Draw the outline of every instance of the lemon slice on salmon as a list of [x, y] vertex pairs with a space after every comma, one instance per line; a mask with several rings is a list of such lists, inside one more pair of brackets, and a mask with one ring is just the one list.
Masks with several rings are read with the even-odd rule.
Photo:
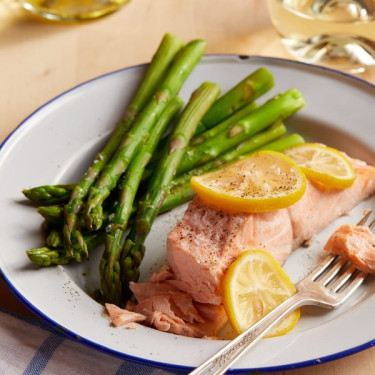
[[302, 197], [306, 188], [306, 180], [302, 171], [290, 158], [279, 152], [264, 150], [242, 159], [218, 170], [201, 175], [192, 177], [191, 182], [192, 187], [203, 201], [217, 209], [231, 213], [242, 212], [264, 212], [283, 208], [292, 205]]
[[354, 182], [356, 175], [354, 170], [348, 158], [341, 152], [334, 148], [316, 143], [305, 143], [290, 148], [284, 151], [285, 155], [289, 156], [293, 160], [299, 165], [306, 175], [309, 180], [322, 184], [327, 187], [343, 189], [349, 187]]
[[[223, 280], [224, 299], [224, 307], [226, 311], [230, 325], [238, 334], [243, 332], [296, 292], [296, 288], [280, 265], [271, 254], [263, 250], [249, 250], [240, 255], [231, 265], [228, 269]], [[285, 334], [294, 328], [300, 316], [300, 312], [298, 308], [290, 314], [268, 332], [267, 337], [279, 336]]]

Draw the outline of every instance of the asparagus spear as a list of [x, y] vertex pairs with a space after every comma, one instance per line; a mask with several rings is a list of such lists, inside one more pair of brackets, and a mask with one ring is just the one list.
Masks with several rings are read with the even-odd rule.
[[274, 122], [283, 120], [301, 108], [305, 103], [299, 91], [294, 88], [282, 94], [278, 95], [253, 111], [249, 116], [232, 125], [228, 131], [224, 131], [209, 139], [195, 146], [189, 147], [186, 151], [177, 170], [177, 174], [181, 174], [194, 168], [195, 166], [203, 164], [215, 158], [220, 154], [230, 149], [240, 142], [245, 140], [250, 136], [262, 130]]
[[91, 186], [94, 182], [103, 168], [114, 154], [118, 148], [122, 139], [132, 124], [139, 113], [152, 96], [156, 88], [160, 83], [175, 56], [181, 49], [183, 45], [183, 41], [179, 38], [170, 34], [166, 34], [163, 38], [143, 78], [135, 95], [127, 109], [121, 121], [113, 133], [103, 150], [96, 155], [93, 162], [75, 187], [71, 194], [69, 202], [65, 208], [65, 219], [66, 225], [64, 229], [64, 237], [69, 246], [72, 241], [71, 237], [77, 222], [77, 216], [81, 209], [85, 198]]
[[64, 242], [62, 234], [58, 229], [53, 229], [51, 230], [50, 230], [46, 238], [46, 242], [47, 246], [54, 249], [59, 248], [64, 248]]
[[164, 111], [153, 129], [148, 140], [132, 161], [121, 184], [118, 202], [113, 218], [107, 227], [108, 232], [106, 237], [105, 248], [100, 264], [101, 288], [104, 300], [107, 302], [119, 305], [121, 301], [121, 284], [119, 272], [120, 268], [118, 262], [118, 258], [122, 249], [122, 240], [131, 214], [133, 210], [133, 204], [136, 193], [141, 180], [142, 174], [170, 121], [181, 108], [183, 104], [183, 100], [176, 96], [169, 104]]
[[131, 160], [145, 141], [155, 121], [160, 115], [172, 98], [176, 96], [182, 85], [201, 57], [206, 47], [206, 42], [202, 40], [194, 40], [186, 45], [180, 52], [174, 61], [158, 90], [141, 113], [131, 129], [121, 143], [117, 151], [111, 160], [105, 167], [95, 185], [91, 186], [85, 210], [85, 216], [89, 229], [97, 229], [96, 223], [100, 223], [100, 217], [102, 213], [102, 204], [111, 191], [116, 185], [119, 178], [125, 171]]
[[37, 205], [53, 205], [57, 204], [64, 203], [69, 199], [71, 192], [76, 185], [74, 184], [59, 184], [57, 185], [45, 185], [23, 190], [22, 191], [26, 198], [27, 198], [32, 202]]
[[266, 68], [260, 68], [253, 72], [217, 100], [205, 115], [200, 123], [199, 123], [194, 136], [196, 136], [211, 128], [215, 125], [221, 122], [232, 114], [246, 105], [252, 102], [273, 87], [274, 83], [272, 74]]
[[[41, 266], [47, 267], [53, 265], [63, 265], [67, 264], [73, 260], [75, 260], [72, 256], [67, 253], [65, 248], [59, 248], [55, 249], [48, 247], [42, 247], [38, 248], [34, 248], [26, 251], [27, 255], [31, 261]], [[99, 232], [91, 233], [87, 234], [84, 238], [86, 245], [87, 249], [90, 251], [94, 249], [104, 242], [105, 236], [105, 231], [97, 231]]]
[[[160, 210], [159, 213], [163, 213], [175, 208], [180, 205], [189, 201], [194, 198], [196, 194], [190, 185], [190, 178], [184, 175], [182, 175], [183, 178], [178, 179], [179, 183], [171, 188], [170, 193], [166, 197]], [[247, 156], [253, 153], [264, 149], [276, 151], [281, 151], [287, 148], [304, 142], [304, 140], [299, 134], [293, 134], [277, 140], [273, 142], [268, 143], [262, 146], [257, 148], [250, 152], [246, 154], [242, 154], [241, 156]], [[216, 168], [205, 168], [206, 164], [195, 169], [195, 175], [199, 175], [215, 169]], [[229, 163], [226, 163], [221, 165], [223, 166]], [[236, 159], [234, 159], [229, 162], [231, 162]], [[188, 176], [191, 177], [192, 175]]]
[[27, 255], [31, 261], [41, 266], [47, 267], [53, 265], [64, 265], [68, 263], [73, 258], [67, 254], [64, 248], [56, 249], [52, 249], [48, 247], [42, 247], [38, 248], [34, 248], [26, 251]]
[[121, 269], [121, 277], [123, 294], [128, 293], [127, 289], [129, 281], [138, 279], [139, 267], [145, 251], [144, 242], [151, 228], [153, 222], [159, 210], [168, 191], [170, 183], [176, 171], [178, 165], [191, 138], [194, 133], [198, 123], [220, 93], [220, 87], [215, 83], [205, 82], [193, 93], [189, 102], [182, 114], [169, 139], [168, 146], [155, 171], [147, 187], [144, 197], [139, 203], [135, 221], [125, 242], [120, 261]]
[[37, 212], [49, 223], [57, 226], [59, 225], [63, 225], [64, 221], [64, 211], [63, 207], [59, 206], [40, 206], [37, 208]]
[[191, 147], [197, 145], [219, 134], [224, 131], [228, 130], [234, 124], [249, 116], [257, 107], [257, 105], [255, 102], [251, 102], [239, 110], [223, 121], [199, 135], [194, 137], [193, 138], [190, 143]]
[[[64, 207], [62, 206], [40, 206], [37, 208], [37, 212], [44, 218], [47, 223], [53, 226], [62, 228], [64, 224]], [[103, 216], [103, 220], [105, 226], [109, 221], [109, 215], [110, 215], [109, 211], [104, 211]], [[78, 225], [83, 226], [82, 219], [83, 218], [79, 218], [78, 223]]]
[[[190, 182], [190, 178], [180, 184], [172, 187], [169, 193], [164, 200], [163, 204], [159, 210], [159, 214], [165, 213], [193, 199], [196, 195], [195, 191], [191, 187]], [[131, 265], [129, 261], [129, 268]]]
[[260, 147], [256, 149], [256, 151], [265, 150], [269, 150], [278, 151], [280, 152], [288, 148], [305, 142], [304, 138], [300, 135], [296, 133], [292, 134], [274, 141], [266, 145], [260, 146]]

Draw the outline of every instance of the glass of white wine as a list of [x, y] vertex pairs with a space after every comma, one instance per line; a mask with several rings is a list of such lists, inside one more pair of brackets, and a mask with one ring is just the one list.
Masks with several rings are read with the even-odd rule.
[[67, 21], [77, 21], [95, 19], [113, 12], [119, 9], [119, 8], [130, 0], [19, 0], [22, 6], [27, 10], [37, 15], [50, 20]]
[[362, 73], [367, 67], [375, 66], [375, 0], [267, 0], [271, 21], [282, 38], [284, 44], [290, 54], [300, 61], [317, 64], [352, 73]]

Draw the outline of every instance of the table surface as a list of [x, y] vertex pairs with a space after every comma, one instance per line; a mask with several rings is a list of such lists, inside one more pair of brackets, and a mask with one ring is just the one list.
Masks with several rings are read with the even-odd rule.
[[[98, 20], [79, 24], [68, 24], [43, 21], [30, 15], [19, 7], [14, 0], [5, 0], [0, 3], [0, 51], [1, 61], [0, 80], [1, 84], [0, 97], [0, 143], [28, 115], [48, 100], [80, 83], [105, 73], [136, 64], [148, 62], [165, 32], [170, 32], [180, 36], [186, 41], [196, 38], [202, 38], [208, 41], [207, 53], [232, 53], [236, 54], [274, 56], [290, 59], [269, 20], [264, 0], [214, 0], [187, 0], [183, 1], [167, 0], [132, 0], [117, 12]], [[278, 373], [292, 375], [322, 375], [338, 373], [342, 375], [375, 373], [375, 348], [371, 348], [346, 358], [308, 368], [292, 370]], [[0, 280], [0, 307], [29, 316], [34, 315], [15, 299], [2, 280]], [[359, 77], [375, 84], [375, 68], [364, 73]]]

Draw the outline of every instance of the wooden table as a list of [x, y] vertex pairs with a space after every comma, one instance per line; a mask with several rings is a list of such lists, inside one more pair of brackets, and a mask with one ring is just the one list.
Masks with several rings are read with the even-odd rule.
[[[251, 54], [289, 58], [269, 21], [264, 0], [179, 0], [133, 0], [116, 13], [93, 22], [77, 24], [66, 24], [43, 21], [28, 14], [19, 7], [14, 0], [3, 0], [0, 4], [0, 143], [28, 115], [48, 100], [80, 83], [99, 75], [131, 65], [148, 62], [165, 32], [170, 32], [180, 36], [187, 41], [196, 38], [205, 38], [208, 42], [207, 53], [222, 53]], [[326, 375], [336, 373], [343, 375], [375, 373], [375, 347], [340, 360], [308, 368], [282, 372], [289, 375]], [[0, 281], [0, 307], [30, 316], [30, 312], [14, 298], [3, 281]], [[375, 68], [361, 75], [363, 79], [375, 83]]]

